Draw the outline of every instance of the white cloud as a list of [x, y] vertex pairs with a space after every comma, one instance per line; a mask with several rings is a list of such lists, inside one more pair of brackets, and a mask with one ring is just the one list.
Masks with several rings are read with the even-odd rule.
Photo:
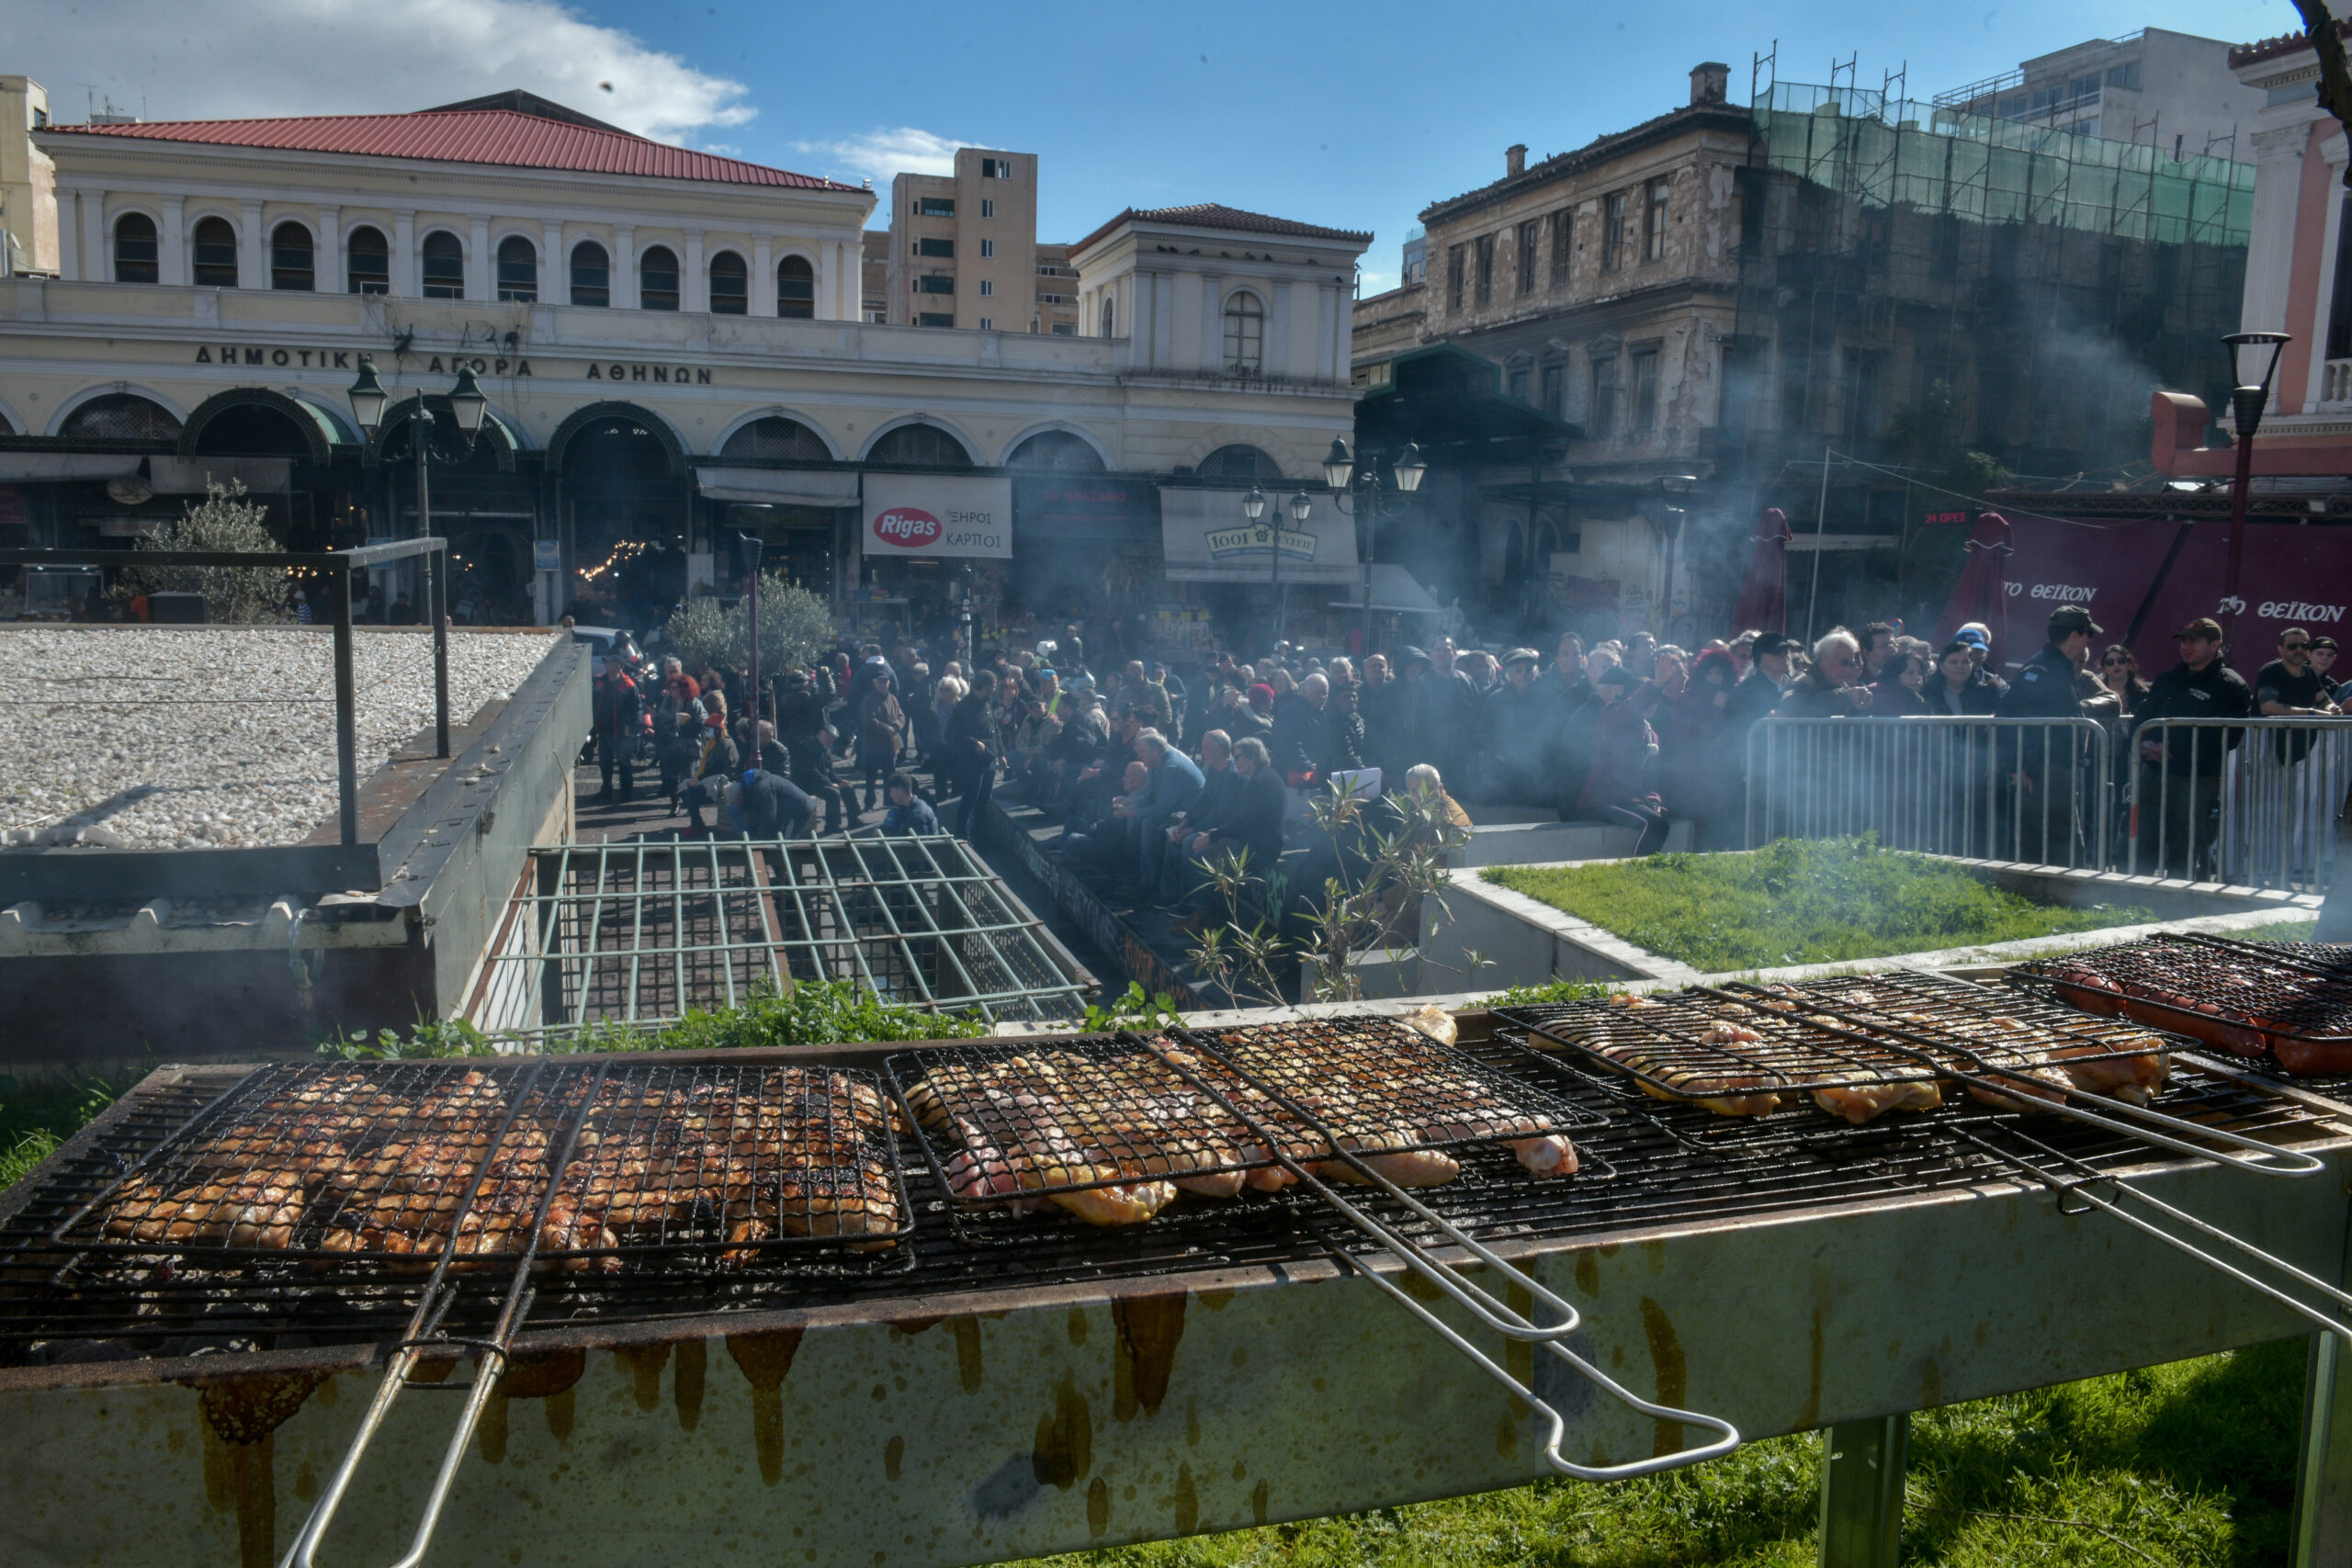
[[808, 171], [837, 178], [870, 177], [877, 189], [887, 189], [892, 177], [900, 173], [951, 175], [956, 149], [974, 143], [910, 127], [881, 128], [834, 141], [793, 142], [793, 150], [829, 161], [829, 167]]
[[86, 0], [82, 6], [28, 3], [0, 10], [0, 59], [44, 84], [60, 121], [80, 118], [92, 95], [152, 120], [407, 111], [515, 87], [644, 135], [672, 141], [753, 118], [743, 84], [696, 69], [676, 55], [653, 51], [626, 32], [586, 20], [553, 0], [401, 0], [390, 5], [338, 0]]

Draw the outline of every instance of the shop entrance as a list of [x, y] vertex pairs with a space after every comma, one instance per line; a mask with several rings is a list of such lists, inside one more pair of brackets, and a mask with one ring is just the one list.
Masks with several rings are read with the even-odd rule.
[[598, 419], [571, 435], [562, 453], [560, 477], [566, 534], [564, 555], [569, 575], [564, 612], [582, 624], [617, 626], [643, 635], [666, 618], [686, 593], [690, 489], [673, 469], [668, 447], [645, 420], [617, 413]]

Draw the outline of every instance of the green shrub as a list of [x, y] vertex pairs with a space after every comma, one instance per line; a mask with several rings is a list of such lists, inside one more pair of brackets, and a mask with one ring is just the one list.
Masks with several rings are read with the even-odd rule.
[[[825, 600], [775, 572], [761, 574], [760, 627], [763, 672], [808, 664], [831, 641], [834, 626]], [[728, 606], [708, 596], [687, 600], [664, 626], [665, 640], [692, 671], [712, 667], [729, 671], [747, 671], [750, 665], [750, 621], [748, 597]]]
[[972, 1037], [988, 1032], [989, 1024], [970, 1013], [939, 1013], [882, 1001], [872, 992], [846, 982], [798, 982], [788, 995], [762, 994], [738, 1008], [692, 1012], [662, 1025], [595, 1024], [577, 1032], [537, 1038], [488, 1034], [463, 1020], [424, 1021], [404, 1032], [385, 1028], [372, 1036], [337, 1034], [317, 1047], [322, 1056], [346, 1060], [484, 1057], [513, 1052], [545, 1054], [718, 1049]]

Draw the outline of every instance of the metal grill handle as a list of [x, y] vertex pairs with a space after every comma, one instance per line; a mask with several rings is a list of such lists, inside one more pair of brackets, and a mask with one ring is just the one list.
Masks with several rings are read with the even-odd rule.
[[1334, 1254], [1425, 1324], [1515, 1397], [1525, 1402], [1546, 1421], [1549, 1428], [1543, 1452], [1546, 1463], [1557, 1472], [1575, 1479], [1597, 1482], [1627, 1480], [1711, 1461], [1732, 1452], [1743, 1440], [1735, 1426], [1717, 1417], [1649, 1402], [1622, 1386], [1599, 1369], [1557, 1341], [1544, 1341], [1542, 1347], [1623, 1404], [1645, 1416], [1703, 1428], [1717, 1435], [1702, 1448], [1613, 1465], [1584, 1466], [1564, 1459], [1559, 1450], [1566, 1436], [1566, 1421], [1557, 1411], [1470, 1341], [1395, 1282], [1342, 1249], [1332, 1247]]
[[1347, 1221], [1497, 1333], [1549, 1351], [1618, 1401], [1653, 1418], [1672, 1420], [1715, 1432], [1715, 1439], [1700, 1449], [1616, 1466], [1579, 1467], [1558, 1455], [1566, 1424], [1555, 1410], [1395, 1282], [1337, 1246], [1330, 1250], [1428, 1325], [1458, 1351], [1545, 1417], [1551, 1427], [1544, 1451], [1547, 1464], [1564, 1475], [1592, 1481], [1622, 1480], [1705, 1461], [1734, 1450], [1742, 1440], [1735, 1426], [1719, 1418], [1655, 1404], [1633, 1393], [1559, 1342], [1582, 1325], [1577, 1309], [1526, 1272], [1466, 1234], [1341, 1146], [1338, 1136], [1313, 1113], [1181, 1028], [1170, 1032], [1221, 1060], [1236, 1075], [1322, 1135], [1358, 1176], [1398, 1201], [1563, 1319], [1549, 1327], [1541, 1326], [1410, 1239], [1357, 1208], [1286, 1152], [1277, 1133], [1164, 1051], [1156, 1039], [1123, 1035], [1142, 1045], [1247, 1124], [1282, 1167]]
[[[2103, 1173], [2021, 1133], [2014, 1134], [2076, 1174], [2059, 1178], [2031, 1159], [1996, 1148], [1984, 1139], [1966, 1134], [1989, 1155], [2030, 1176], [2054, 1192], [2061, 1213], [2083, 1213], [2066, 1208], [2070, 1200], [2087, 1204], [2251, 1289], [2352, 1345], [2352, 1329], [2337, 1313], [2316, 1308], [2227, 1260], [2123, 1208], [2122, 1200], [2133, 1200], [2241, 1255], [2252, 1264], [2272, 1269], [2327, 1298], [2341, 1309], [2352, 1310], [2352, 1294], [2117, 1177]], [[2113, 1190], [2112, 1200], [2093, 1190], [2101, 1186]]]
[[549, 1209], [610, 1066], [600, 1064], [593, 1074], [569, 1076], [554, 1071], [558, 1086], [582, 1085], [577, 1109], [571, 1117], [562, 1142], [548, 1161], [546, 1181], [496, 1324], [488, 1338], [460, 1340], [440, 1336], [436, 1330], [457, 1297], [447, 1280], [464, 1221], [520, 1109], [535, 1088], [545, 1064], [534, 1066], [513, 1093], [506, 1117], [484, 1155], [465, 1196], [449, 1221], [450, 1235], [412, 1319], [409, 1334], [393, 1348], [384, 1378], [348, 1450], [283, 1560], [282, 1568], [315, 1568], [314, 1557], [355, 1473], [425, 1348], [473, 1347], [481, 1359], [458, 1422], [443, 1457], [409, 1551], [390, 1568], [417, 1568], [428, 1551], [449, 1491], [489, 1398], [505, 1372], [508, 1348], [537, 1296], [529, 1282]]

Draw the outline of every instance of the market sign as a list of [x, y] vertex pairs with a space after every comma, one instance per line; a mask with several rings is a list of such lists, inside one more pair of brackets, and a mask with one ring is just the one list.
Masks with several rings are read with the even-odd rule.
[[931, 557], [1008, 558], [1012, 556], [1012, 514], [1011, 480], [1004, 478], [889, 474], [868, 474], [865, 477], [860, 546], [865, 558]]
[[1016, 524], [1025, 542], [1049, 536], [1107, 543], [1148, 539], [1159, 527], [1158, 487], [1144, 481], [1115, 479], [1095, 475], [1058, 474], [1048, 477], [1023, 476], [1013, 479]]
[[1345, 584], [1362, 581], [1354, 521], [1340, 513], [1329, 494], [1314, 494], [1312, 510], [1304, 525], [1289, 519], [1289, 490], [1268, 493], [1265, 516], [1252, 524], [1242, 511], [1245, 491], [1162, 487], [1159, 494], [1167, 578], [1181, 581]]

